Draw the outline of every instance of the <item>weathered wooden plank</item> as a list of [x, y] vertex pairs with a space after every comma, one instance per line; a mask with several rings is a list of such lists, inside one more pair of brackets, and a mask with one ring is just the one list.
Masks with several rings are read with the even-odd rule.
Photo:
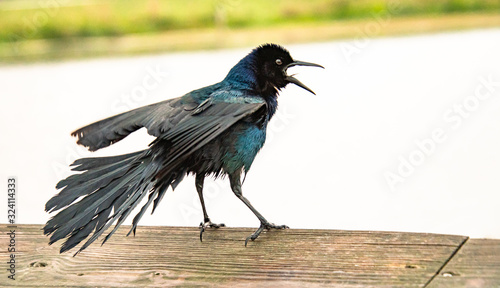
[[[50, 287], [76, 286], [81, 287], [151, 287], [179, 285], [198, 286], [276, 286], [299, 287], [307, 286], [364, 287], [422, 287], [439, 269], [466, 238], [462, 236], [389, 232], [344, 231], [332, 230], [291, 230], [270, 231], [261, 235], [259, 239], [245, 247], [244, 240], [254, 229], [244, 228], [223, 228], [205, 232], [204, 241], [200, 244], [198, 228], [192, 227], [138, 227], [137, 237], [124, 237], [130, 227], [122, 227], [104, 246], [92, 245], [76, 257], [71, 254], [58, 254], [58, 246], [47, 246], [48, 238], [42, 235], [41, 225], [19, 225], [16, 233], [17, 260], [16, 281], [8, 280], [3, 269], [0, 285], [15, 287], [45, 286]], [[7, 246], [6, 225], [1, 224], [0, 247]], [[1, 259], [7, 259], [7, 252], [2, 248], [0, 253]]]
[[427, 287], [451, 287], [455, 288], [464, 287], [471, 287], [478, 288], [483, 287], [487, 288], [494, 287], [500, 287], [500, 241], [487, 239], [469, 239], [457, 253], [445, 266]]

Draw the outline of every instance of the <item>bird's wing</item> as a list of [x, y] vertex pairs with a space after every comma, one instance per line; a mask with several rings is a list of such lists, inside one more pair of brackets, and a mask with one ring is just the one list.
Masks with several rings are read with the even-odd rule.
[[131, 133], [143, 127], [147, 128], [149, 134], [155, 136], [159, 136], [165, 131], [174, 126], [188, 114], [189, 107], [196, 107], [197, 103], [185, 103], [185, 98], [175, 98], [142, 107], [123, 113], [98, 121], [74, 131], [71, 135], [78, 138], [77, 143], [86, 147], [91, 151], [95, 151], [108, 146], [123, 139]]
[[[242, 98], [232, 99], [233, 103], [214, 101], [211, 97], [200, 103], [190, 93], [183, 97], [171, 99], [132, 110], [91, 124], [74, 131], [72, 135], [78, 138], [77, 143], [86, 147], [92, 152], [108, 146], [119, 141], [140, 128], [145, 127], [150, 135], [181, 144], [188, 140], [193, 140], [192, 135], [206, 136], [210, 135], [210, 139], [243, 117], [255, 112], [265, 105], [263, 101], [258, 101]], [[211, 94], [221, 99], [221, 94], [228, 94], [228, 96], [242, 95], [233, 91], [218, 91]], [[181, 135], [193, 133], [188, 138]], [[197, 143], [203, 139], [197, 139], [192, 143]]]

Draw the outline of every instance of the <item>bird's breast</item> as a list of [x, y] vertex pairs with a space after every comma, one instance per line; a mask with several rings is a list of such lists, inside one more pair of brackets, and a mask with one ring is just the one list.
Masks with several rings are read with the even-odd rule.
[[231, 144], [231, 148], [227, 150], [224, 156], [224, 169], [227, 173], [231, 173], [239, 169], [244, 168], [246, 172], [250, 169], [254, 159], [259, 151], [264, 145], [266, 137], [266, 127], [249, 123], [241, 123], [234, 126], [232, 131], [235, 141]]

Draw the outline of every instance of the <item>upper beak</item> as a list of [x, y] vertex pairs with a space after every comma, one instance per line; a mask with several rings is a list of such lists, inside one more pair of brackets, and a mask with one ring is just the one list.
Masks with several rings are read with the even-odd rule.
[[286, 70], [291, 67], [296, 66], [306, 66], [319, 67], [324, 69], [324, 67], [318, 64], [308, 62], [300, 61], [295, 61], [291, 63], [284, 67], [284, 73], [286, 77], [285, 80], [286, 80], [291, 83], [295, 84], [300, 87], [312, 93], [312, 94], [317, 95], [313, 91], [297, 79], [295, 77], [288, 75], [286, 75]]

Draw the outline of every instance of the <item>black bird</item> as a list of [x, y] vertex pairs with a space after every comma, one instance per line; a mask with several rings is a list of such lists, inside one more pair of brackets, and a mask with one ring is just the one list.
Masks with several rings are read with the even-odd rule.
[[200, 225], [200, 240], [205, 229], [209, 227], [217, 228], [224, 225], [212, 223], [205, 209], [203, 194], [204, 178], [210, 175], [217, 177], [227, 175], [233, 192], [260, 220], [260, 227], [246, 239], [245, 246], [249, 240], [255, 240], [264, 229], [286, 229], [285, 225], [275, 225], [267, 221], [242, 194], [240, 176], [248, 172], [256, 155], [265, 142], [267, 124], [275, 113], [278, 105], [277, 99], [279, 91], [291, 82], [314, 94], [312, 90], [287, 73], [287, 69], [296, 65], [322, 67], [317, 64], [293, 60], [287, 49], [275, 44], [266, 44], [256, 48], [233, 67], [221, 82], [190, 92], [183, 96], [132, 110], [91, 124], [73, 132], [78, 139], [77, 143], [93, 151], [106, 147], [121, 140], [131, 133], [143, 127], [156, 138], [145, 150], [118, 156], [78, 159], [71, 166], [73, 171], [83, 171], [83, 173], [72, 175], [58, 183], [56, 189], [63, 189], [47, 202], [45, 208], [47, 212], [60, 211], [44, 225], [44, 234], [51, 235], [49, 245], [66, 237], [60, 249], [61, 253], [74, 247], [93, 233], [74, 255], [85, 249], [116, 221], [115, 228], [103, 239], [103, 245], [147, 194], [148, 200], [133, 220], [132, 228], [127, 235], [136, 231], [137, 224], [149, 206], [153, 203], [152, 214], [169, 187], [175, 188], [187, 174], [193, 174], [204, 215], [203, 221]]

